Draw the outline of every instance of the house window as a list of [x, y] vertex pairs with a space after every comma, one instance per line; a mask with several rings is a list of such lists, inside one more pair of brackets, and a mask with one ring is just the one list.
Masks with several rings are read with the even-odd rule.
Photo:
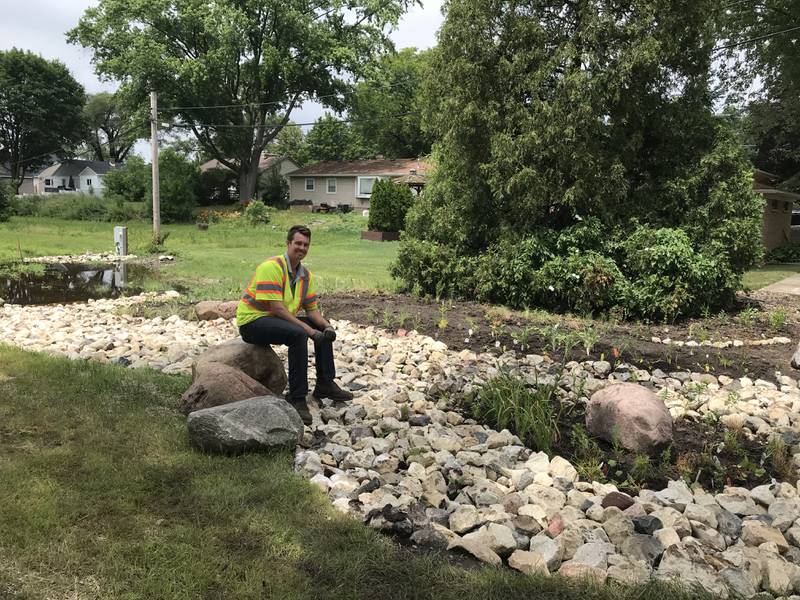
[[773, 199], [771, 203], [771, 207], [773, 210], [777, 210], [778, 208], [778, 201], [774, 199]]
[[47, 178], [45, 180], [45, 186], [49, 186], [48, 187], [52, 186], [52, 180]]
[[314, 191], [315, 189], [315, 179], [313, 178], [306, 178], [305, 181], [305, 191]]
[[67, 180], [62, 178], [61, 183], [61, 187], [66, 187], [67, 183]]
[[379, 178], [375, 177], [358, 177], [358, 191], [357, 196], [364, 198], [370, 198], [375, 181]]
[[337, 179], [335, 178], [328, 178], [327, 181], [327, 193], [331, 194], [335, 194], [337, 191]]
[[789, 202], [784, 202], [783, 204], [783, 208], [784, 212], [789, 212]]
[[86, 182], [87, 184], [87, 186], [92, 186], [92, 180], [91, 178], [87, 178]]

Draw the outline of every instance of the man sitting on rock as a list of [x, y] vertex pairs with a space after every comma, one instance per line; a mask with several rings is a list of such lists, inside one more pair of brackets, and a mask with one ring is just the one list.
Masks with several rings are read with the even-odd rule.
[[[312, 422], [306, 399], [308, 388], [307, 372], [308, 364], [307, 340], [311, 338], [314, 342], [316, 362], [316, 385], [312, 396], [318, 399], [329, 398], [336, 401], [351, 400], [354, 394], [342, 389], [334, 382], [335, 372], [332, 342], [336, 339], [336, 332], [320, 313], [312, 274], [300, 263], [309, 250], [311, 233], [307, 226], [295, 225], [288, 230], [286, 254], [269, 258], [259, 265], [239, 301], [236, 317], [242, 339], [249, 344], [261, 345], [282, 344], [288, 346], [289, 378], [289, 390], [287, 398], [307, 425]], [[296, 317], [301, 307], [305, 310], [306, 316]]]

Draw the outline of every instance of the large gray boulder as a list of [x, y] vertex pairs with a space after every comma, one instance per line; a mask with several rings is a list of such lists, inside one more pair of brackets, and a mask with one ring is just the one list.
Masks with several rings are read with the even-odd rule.
[[673, 440], [673, 420], [663, 401], [654, 393], [648, 389], [634, 383], [620, 383], [608, 386], [594, 393], [588, 403], [585, 416], [587, 429], [590, 434], [610, 442], [616, 438], [624, 448], [639, 452], [651, 452], [661, 449]]
[[260, 450], [278, 446], [294, 447], [301, 439], [304, 429], [302, 421], [298, 414], [285, 400], [272, 396], [261, 396], [224, 405], [192, 412], [187, 419], [187, 427], [191, 441], [198, 447], [207, 451], [227, 453], [240, 453], [253, 450]]
[[210, 348], [198, 357], [192, 367], [193, 379], [197, 379], [209, 363], [220, 363], [240, 370], [275, 394], [281, 395], [287, 383], [287, 377], [282, 361], [269, 346], [259, 346], [246, 343], [239, 337]]
[[791, 359], [791, 366], [795, 369], [800, 369], [800, 344], [798, 344], [798, 346], [793, 355]]
[[264, 386], [239, 369], [221, 363], [209, 362], [203, 364], [202, 369], [196, 373], [194, 381], [181, 397], [178, 408], [185, 413], [222, 405], [259, 396], [267, 395], [271, 392]]

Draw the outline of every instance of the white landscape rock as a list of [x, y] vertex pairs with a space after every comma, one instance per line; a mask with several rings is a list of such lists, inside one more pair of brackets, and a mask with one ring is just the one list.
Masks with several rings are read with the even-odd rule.
[[[564, 575], [637, 582], [659, 577], [701, 586], [723, 597], [734, 592], [749, 596], [763, 590], [784, 594], [796, 592], [800, 551], [800, 500], [795, 482], [760, 486], [752, 490], [730, 487], [714, 494], [676, 480], [662, 490], [643, 490], [629, 499], [610, 484], [580, 480], [575, 466], [563, 458], [529, 450], [510, 432], [493, 430], [460, 413], [450, 400], [482, 385], [504, 369], [512, 369], [528, 381], [558, 383], [562, 400], [584, 404], [588, 396], [632, 376], [656, 396], [666, 410], [685, 419], [701, 420], [718, 411], [720, 422], [749, 439], [763, 442], [774, 433], [791, 441], [790, 448], [800, 465], [800, 387], [783, 373], [774, 382], [679, 371], [667, 373], [600, 361], [569, 362], [562, 375], [547, 356], [453, 352], [445, 344], [414, 332], [399, 337], [377, 328], [337, 320], [336, 356], [340, 382], [354, 391], [355, 399], [345, 407], [313, 406], [314, 424], [298, 430], [304, 438], [295, 455], [295, 469], [326, 494], [336, 509], [374, 528], [408, 537], [421, 545], [463, 551], [491, 565], [506, 564], [525, 573], [559, 572]], [[176, 317], [147, 319], [114, 312], [119, 308], [177, 295], [150, 295], [48, 307], [0, 305], [0, 341], [26, 349], [187, 375], [200, 354], [239, 335], [232, 322], [224, 319], [191, 322]], [[277, 356], [285, 362], [285, 349], [276, 346]], [[313, 354], [308, 369], [313, 382]]]

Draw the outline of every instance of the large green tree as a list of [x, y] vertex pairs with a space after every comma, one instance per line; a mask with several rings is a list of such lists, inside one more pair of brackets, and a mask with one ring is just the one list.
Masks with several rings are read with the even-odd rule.
[[326, 114], [316, 120], [315, 124], [305, 137], [305, 162], [353, 160], [371, 157], [371, 151], [365, 147], [364, 141], [347, 119], [339, 118]]
[[68, 34], [69, 39], [92, 49], [98, 74], [120, 80], [125, 88], [143, 101], [150, 90], [158, 91], [163, 116], [178, 120], [194, 133], [207, 152], [238, 174], [240, 196], [247, 199], [255, 193], [260, 154], [288, 121], [294, 108], [305, 99], [315, 99], [337, 110], [343, 109], [342, 97], [372, 60], [390, 47], [383, 27], [395, 23], [412, 0], [349, 0], [345, 2], [319, 2], [315, 0], [100, 0], [96, 7], [88, 8], [77, 27]]
[[273, 141], [268, 145], [267, 150], [269, 153], [281, 156], [287, 156], [293, 160], [299, 165], [304, 165], [307, 160], [307, 146], [306, 137], [301, 127], [291, 122], [281, 130]]
[[84, 110], [84, 118], [87, 128], [86, 143], [94, 160], [120, 162], [124, 161], [137, 141], [147, 136], [149, 131], [148, 118], [144, 107], [129, 107], [120, 93], [114, 94], [102, 92], [88, 97]]
[[413, 158], [428, 154], [431, 149], [431, 137], [422, 127], [423, 83], [430, 55], [429, 51], [418, 52], [413, 48], [406, 48], [395, 54], [388, 54], [379, 61], [364, 80], [357, 85], [350, 104], [349, 114], [353, 120], [353, 128], [373, 154], [379, 154], [391, 158]]
[[733, 82], [740, 95], [733, 95], [732, 100], [746, 103], [745, 132], [754, 150], [753, 155], [756, 165], [788, 179], [794, 177], [793, 185], [800, 190], [800, 29], [800, 0], [745, 0], [725, 5], [722, 34], [724, 41], [720, 45], [720, 55], [726, 58], [722, 74], [726, 81]]
[[16, 49], [0, 52], [0, 161], [10, 166], [12, 191], [17, 192], [22, 182], [25, 171], [32, 170], [44, 165], [52, 155], [61, 155], [80, 140], [83, 133], [82, 110], [85, 100], [84, 90], [61, 62], [47, 60], [30, 52]]
[[[666, 287], [677, 285], [678, 272], [654, 273], [672, 262], [654, 258], [651, 274], [627, 255], [635, 246], [619, 244], [637, 230], [636, 242], [647, 248], [647, 231], [664, 230], [652, 244], [698, 258], [693, 263], [702, 266], [696, 277], [674, 292], [675, 307], [652, 316], [673, 316], [730, 301], [740, 275], [760, 253], [760, 200], [752, 193], [748, 161], [726, 124], [713, 115], [709, 80], [719, 12], [718, 0], [601, 0], [549, 1], [450, 0], [427, 84], [430, 101], [426, 116], [438, 141], [433, 154], [438, 165], [432, 181], [409, 214], [396, 273], [424, 290], [425, 264], [438, 254], [462, 261], [465, 281], [481, 272], [485, 278], [449, 291], [509, 303], [546, 302], [548, 291], [565, 299], [553, 306], [584, 310], [599, 307], [591, 302], [577, 302], [574, 295], [595, 285], [582, 274], [604, 272], [597, 280], [621, 282], [611, 297], [622, 305], [648, 307], [637, 285], [652, 275]], [[540, 271], [540, 276], [519, 285], [536, 287], [536, 292], [512, 297], [508, 285], [516, 268], [522, 275]], [[514, 258], [515, 264], [499, 272], [492, 266]], [[461, 275], [454, 266], [444, 282], [456, 282]], [[481, 256], [491, 256], [492, 261], [479, 268]], [[580, 269], [574, 261], [586, 258]], [[711, 298], [705, 289], [715, 285]]]

